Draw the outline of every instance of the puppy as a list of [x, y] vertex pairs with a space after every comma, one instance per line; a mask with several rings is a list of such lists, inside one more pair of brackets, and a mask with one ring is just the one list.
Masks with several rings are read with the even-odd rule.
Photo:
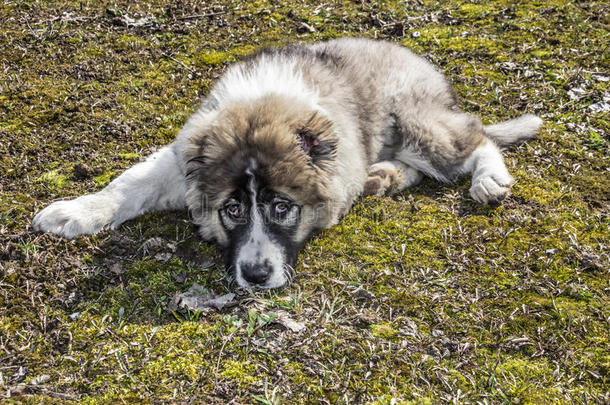
[[337, 223], [360, 195], [390, 195], [418, 183], [424, 175], [449, 183], [462, 174], [472, 174], [470, 196], [484, 205], [499, 202], [508, 195], [513, 180], [506, 168], [498, 146], [509, 145], [534, 137], [542, 121], [531, 114], [495, 125], [484, 126], [479, 119], [460, 111], [451, 85], [430, 63], [403, 47], [385, 42], [351, 38], [326, 42], [265, 50], [227, 70], [179, 133], [176, 140], [125, 172], [99, 192], [51, 204], [34, 217], [33, 228], [71, 238], [112, 228], [145, 212], [188, 208], [204, 239], [214, 241], [225, 249], [227, 266], [241, 287], [278, 288], [290, 282], [298, 251], [312, 235]]

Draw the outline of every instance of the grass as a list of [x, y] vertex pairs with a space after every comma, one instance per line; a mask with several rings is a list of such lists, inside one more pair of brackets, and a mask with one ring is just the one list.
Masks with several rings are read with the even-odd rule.
[[[104, 3], [61, 0], [53, 1], [6, 1], [0, 5], [0, 389], [6, 403], [125, 402], [286, 403], [606, 403], [610, 401], [609, 220], [609, 113], [588, 108], [608, 97], [608, 5], [603, 2], [526, 1], [317, 2], [168, 2], [154, 1]], [[392, 198], [368, 198], [357, 203], [341, 223], [310, 241], [298, 259], [296, 283], [281, 291], [241, 293], [236, 305], [212, 313], [176, 313], [167, 308], [173, 295], [197, 283], [222, 295], [231, 291], [216, 247], [199, 241], [184, 212], [148, 214], [117, 229], [70, 241], [28, 230], [33, 215], [51, 201], [96, 190], [160, 145], [167, 144], [228, 64], [263, 46], [328, 39], [346, 35], [380, 38], [400, 43], [424, 54], [451, 78], [466, 109], [490, 123], [526, 112], [539, 114], [546, 122], [538, 139], [507, 151], [507, 165], [517, 180], [512, 196], [499, 207], [479, 206], [468, 197], [468, 178], [449, 186], [429, 181]], [[297, 333], [280, 322], [282, 315], [306, 326]]]

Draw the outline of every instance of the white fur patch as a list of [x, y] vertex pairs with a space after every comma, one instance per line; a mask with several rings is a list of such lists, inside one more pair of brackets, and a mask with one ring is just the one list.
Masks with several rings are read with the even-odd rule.
[[317, 106], [318, 95], [304, 80], [298, 69], [295, 61], [285, 61], [276, 56], [264, 56], [255, 62], [256, 66], [247, 68], [242, 63], [229, 69], [212, 91], [221, 104], [227, 104], [257, 99], [270, 94], [277, 94], [300, 98], [313, 106]]
[[465, 162], [461, 169], [462, 172], [468, 172], [472, 173], [472, 185], [470, 189], [471, 196], [478, 202], [486, 204], [500, 201], [508, 195], [513, 179], [505, 166], [501, 152], [493, 142], [488, 140], [487, 142], [475, 149]]
[[528, 139], [534, 138], [537, 134], [539, 128], [543, 122], [539, 117], [530, 114], [526, 114], [517, 118], [496, 124], [490, 125], [484, 127], [485, 134], [489, 137], [493, 139], [501, 145], [508, 145]]

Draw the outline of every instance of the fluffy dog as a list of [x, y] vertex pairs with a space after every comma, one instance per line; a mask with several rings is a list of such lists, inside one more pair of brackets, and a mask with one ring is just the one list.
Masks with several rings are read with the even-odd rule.
[[176, 141], [123, 173], [100, 192], [54, 203], [38, 213], [33, 222], [34, 229], [73, 238], [82, 234], [93, 234], [105, 228], [115, 228], [125, 221], [149, 211], [188, 208], [204, 239], [214, 241], [224, 248], [228, 267], [240, 287], [278, 288], [289, 282], [299, 249], [316, 232], [336, 224], [350, 208], [357, 197], [364, 194], [389, 195], [418, 183], [424, 174], [446, 183], [465, 173], [472, 174], [471, 197], [483, 204], [499, 202], [507, 196], [513, 179], [506, 169], [499, 146], [512, 144], [535, 136], [542, 121], [531, 114], [495, 125], [483, 126], [479, 119], [460, 111], [451, 85], [430, 63], [401, 46], [371, 40], [347, 38], [327, 42], [266, 50], [229, 68], [178, 134]]

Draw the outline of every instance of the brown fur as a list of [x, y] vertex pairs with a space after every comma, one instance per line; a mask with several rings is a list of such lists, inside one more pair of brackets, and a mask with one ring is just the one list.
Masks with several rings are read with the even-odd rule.
[[315, 136], [321, 144], [330, 145], [338, 142], [330, 121], [298, 101], [286, 97], [268, 96], [254, 103], [248, 104], [236, 104], [223, 110], [212, 125], [204, 131], [197, 132], [189, 139], [185, 155], [186, 160], [193, 160], [197, 176], [198, 189], [207, 203], [201, 205], [196, 216], [201, 216], [200, 221], [205, 222], [205, 217], [215, 217], [228, 193], [237, 187], [237, 183], [252, 161], [256, 162], [258, 171], [263, 174], [263, 179], [271, 189], [289, 194], [299, 205], [311, 207], [319, 205], [332, 199], [333, 193], [329, 188], [328, 179], [334, 170], [335, 160], [330, 156], [318, 159], [314, 153], [311, 157], [305, 153], [297, 138], [297, 133], [306, 132]]

